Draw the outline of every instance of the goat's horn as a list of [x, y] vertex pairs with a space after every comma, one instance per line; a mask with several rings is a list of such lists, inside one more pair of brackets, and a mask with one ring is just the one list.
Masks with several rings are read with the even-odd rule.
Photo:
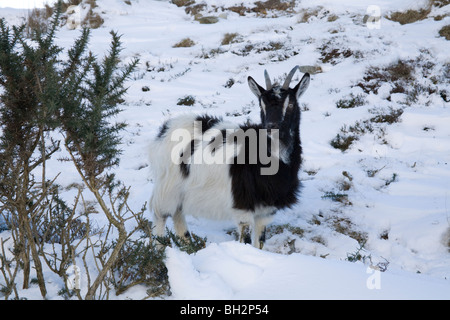
[[266, 69], [264, 72], [264, 73], [266, 85], [266, 90], [270, 90], [272, 87], [271, 81], [268, 73]]
[[299, 67], [298, 65], [291, 70], [286, 79], [282, 87], [282, 89], [286, 89], [285, 90], [289, 89], [289, 86], [292, 79], [296, 71]]

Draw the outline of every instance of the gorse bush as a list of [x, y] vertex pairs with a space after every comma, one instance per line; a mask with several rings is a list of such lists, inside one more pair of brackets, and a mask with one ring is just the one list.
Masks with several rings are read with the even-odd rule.
[[[33, 171], [39, 166], [45, 167], [45, 163], [59, 148], [59, 142], [49, 138], [49, 133], [57, 128], [58, 104], [50, 100], [51, 93], [56, 91], [56, 66], [61, 49], [53, 45], [57, 22], [57, 15], [50, 29], [45, 34], [34, 32], [32, 44], [25, 39], [25, 25], [10, 29], [3, 20], [0, 20], [0, 85], [3, 90], [0, 96], [0, 126], [1, 130], [0, 143], [0, 211], [13, 230], [13, 240], [17, 249], [14, 252], [17, 262], [23, 265], [23, 289], [28, 288], [30, 281], [31, 261], [30, 252], [33, 260], [42, 297], [46, 293], [38, 247], [33, 240], [37, 232], [36, 227], [40, 217], [46, 211], [51, 183], [42, 171], [41, 181], [37, 181]], [[2, 257], [2, 266], [5, 261], [5, 253]], [[6, 281], [7, 286], [15, 283]]]
[[[0, 295], [6, 298], [21, 299], [16, 283], [22, 278], [22, 289], [28, 289], [31, 284], [37, 284], [44, 299], [48, 297], [46, 278], [49, 270], [63, 279], [64, 286], [58, 293], [65, 298], [92, 299], [108, 299], [113, 290], [117, 296], [137, 284], [146, 285], [149, 297], [170, 293], [163, 244], [174, 246], [191, 253], [203, 248], [206, 240], [195, 235], [188, 239], [182, 239], [170, 234], [162, 240], [152, 236], [151, 224], [142, 217], [147, 205], [135, 211], [129, 204], [130, 188], [114, 178], [114, 169], [120, 161], [121, 133], [127, 124], [111, 120], [121, 112], [120, 105], [127, 90], [125, 83], [137, 66], [138, 60], [122, 63], [120, 57], [122, 48], [119, 34], [111, 31], [111, 45], [103, 59], [98, 59], [88, 50], [90, 30], [85, 28], [67, 51], [54, 43], [60, 21], [62, 1], [58, 2], [47, 28], [31, 29], [31, 37], [26, 25], [10, 27], [0, 18], [0, 231], [8, 231], [0, 237]], [[57, 182], [59, 174], [49, 176], [50, 159], [58, 153], [58, 159], [74, 166], [82, 182], [63, 187]], [[85, 275], [84, 285], [75, 287], [68, 270], [74, 270]], [[104, 214], [107, 222], [105, 226], [94, 228], [90, 218], [94, 214]], [[71, 202], [66, 199], [72, 192], [76, 194]], [[138, 231], [145, 231], [144, 236], [136, 237]], [[58, 152], [65, 147], [65, 158]], [[90, 193], [89, 199], [84, 195]]]
[[[163, 248], [157, 246], [155, 241], [149, 241], [143, 238], [135, 240], [128, 240], [122, 248], [112, 268], [112, 282], [116, 290], [116, 294], [122, 293], [131, 287], [139, 284], [143, 284], [150, 288], [147, 290], [148, 296], [157, 296], [169, 293], [168, 272], [164, 262], [165, 256]], [[117, 245], [113, 241], [112, 246]]]
[[[60, 1], [52, 17], [48, 28], [32, 30], [31, 39], [25, 25], [9, 27], [4, 20], [0, 20], [0, 218], [2, 230], [8, 230], [8, 238], [0, 237], [0, 292], [6, 298], [20, 298], [16, 282], [23, 278], [22, 288], [27, 290], [32, 282], [38, 284], [42, 297], [48, 296], [43, 264], [62, 278], [66, 287], [60, 290], [67, 298], [75, 295], [80, 299], [108, 298], [113, 288], [119, 294], [134, 284], [143, 283], [152, 287], [148, 290], [154, 294], [167, 292], [167, 276], [163, 262], [164, 252], [156, 249], [155, 241], [148, 232], [148, 240], [133, 240], [132, 235], [142, 226], [144, 207], [134, 212], [128, 203], [129, 189], [114, 178], [114, 167], [118, 165], [120, 156], [121, 133], [126, 123], [111, 121], [121, 111], [119, 106], [126, 91], [125, 83], [137, 65], [137, 59], [123, 65], [120, 59], [121, 46], [120, 35], [111, 31], [111, 43], [108, 53], [100, 60], [88, 51], [90, 30], [85, 28], [67, 51], [55, 44], [61, 13]], [[61, 193], [65, 189], [57, 184], [58, 175], [48, 177], [48, 160], [58, 152], [63, 146], [68, 156], [62, 159], [75, 167], [84, 184], [69, 186], [77, 191], [73, 201], [67, 202]], [[67, 268], [77, 263], [83, 267], [88, 280], [82, 289], [68, 286]], [[91, 213], [103, 213], [109, 223], [101, 230], [93, 230], [90, 218]], [[136, 229], [127, 230], [124, 224], [131, 219], [138, 221]], [[95, 200], [86, 201], [85, 192], [90, 192]], [[30, 279], [33, 268], [37, 279]]]

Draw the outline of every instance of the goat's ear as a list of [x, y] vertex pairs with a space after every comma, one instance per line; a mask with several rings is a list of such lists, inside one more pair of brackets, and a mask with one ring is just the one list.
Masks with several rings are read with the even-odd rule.
[[263, 88], [259, 85], [256, 82], [253, 78], [249, 76], [248, 78], [248, 82], [250, 89], [255, 95], [258, 99], [260, 98], [262, 94], [265, 90], [264, 88]]
[[309, 73], [305, 73], [301, 80], [296, 86], [294, 89], [294, 91], [296, 95], [297, 100], [300, 98], [307, 89], [309, 85], [310, 81], [310, 77]]

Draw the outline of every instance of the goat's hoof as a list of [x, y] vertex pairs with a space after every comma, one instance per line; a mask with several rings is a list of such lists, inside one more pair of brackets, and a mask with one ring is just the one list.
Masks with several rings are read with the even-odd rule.
[[239, 238], [240, 243], [249, 244], [251, 244], [251, 238], [248, 225], [242, 225], [240, 232], [240, 240]]

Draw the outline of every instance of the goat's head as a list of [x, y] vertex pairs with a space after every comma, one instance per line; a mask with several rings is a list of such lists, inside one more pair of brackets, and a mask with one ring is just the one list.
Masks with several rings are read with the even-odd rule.
[[300, 118], [300, 111], [298, 101], [301, 95], [305, 92], [309, 85], [310, 79], [309, 73], [305, 73], [299, 83], [292, 89], [289, 87], [291, 80], [299, 66], [296, 66], [291, 70], [282, 86], [273, 86], [267, 71], [264, 72], [266, 85], [266, 89], [260, 86], [252, 77], [248, 77], [248, 83], [251, 90], [256, 96], [258, 98], [261, 110], [261, 117], [262, 125], [268, 129], [287, 129], [292, 132], [296, 126], [298, 129]]

